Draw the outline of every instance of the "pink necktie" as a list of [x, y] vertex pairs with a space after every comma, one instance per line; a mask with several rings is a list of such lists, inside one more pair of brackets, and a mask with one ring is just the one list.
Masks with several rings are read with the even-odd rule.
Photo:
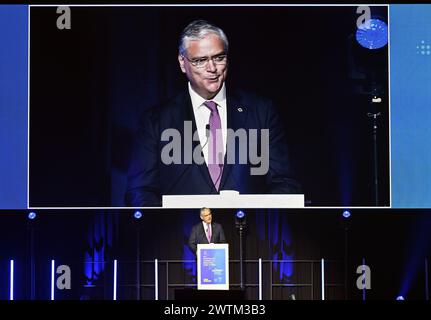
[[211, 112], [209, 120], [210, 130], [209, 144], [209, 148], [208, 167], [210, 175], [216, 190], [219, 190], [220, 182], [223, 169], [223, 140], [221, 126], [221, 121], [220, 116], [218, 112], [217, 105], [214, 101], [206, 101], [204, 104]]
[[211, 240], [211, 225], [209, 224], [207, 224], [207, 235], [208, 241], [210, 244]]

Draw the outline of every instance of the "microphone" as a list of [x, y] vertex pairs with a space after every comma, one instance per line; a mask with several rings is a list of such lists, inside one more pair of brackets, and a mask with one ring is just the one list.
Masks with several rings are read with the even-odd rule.
[[210, 131], [210, 125], [208, 124], [206, 124], [205, 128], [205, 132], [206, 140], [204, 144], [201, 148], [201, 152], [205, 146], [206, 146], [209, 141]]
[[223, 164], [221, 163], [219, 163], [220, 172], [218, 177], [215, 182], [215, 184], [218, 182], [222, 175], [223, 169]]

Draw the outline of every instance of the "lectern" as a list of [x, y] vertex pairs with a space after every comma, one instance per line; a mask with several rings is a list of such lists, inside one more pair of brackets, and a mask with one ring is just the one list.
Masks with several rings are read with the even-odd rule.
[[197, 286], [198, 290], [229, 290], [229, 248], [228, 244], [197, 244]]

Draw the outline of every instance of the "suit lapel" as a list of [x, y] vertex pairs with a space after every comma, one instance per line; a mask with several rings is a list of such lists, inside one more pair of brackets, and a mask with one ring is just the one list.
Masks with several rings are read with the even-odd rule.
[[206, 233], [205, 234], [205, 229], [202, 222], [200, 222], [200, 225], [201, 235], [203, 238], [203, 239], [207, 240]]
[[[179, 106], [178, 107], [179, 113], [175, 120], [177, 130], [182, 133], [183, 140], [186, 138], [188, 139], [189, 137], [185, 137], [184, 126], [184, 121], [192, 121], [192, 134], [194, 134], [197, 130], [196, 122], [194, 114], [190, 96], [186, 90], [180, 97], [178, 101]], [[193, 165], [197, 166], [205, 182], [213, 189], [214, 193], [216, 192], [215, 188], [208, 170], [208, 168], [205, 162], [201, 165], [197, 164], [192, 160]], [[201, 147], [199, 139], [198, 141], [192, 141], [192, 153], [196, 147], [200, 149]], [[184, 170], [188, 167], [185, 165]], [[184, 146], [184, 140], [182, 144]]]
[[[237, 96], [233, 95], [227, 95], [227, 128], [235, 131], [241, 128], [245, 128], [247, 117], [247, 107], [241, 104], [241, 100]], [[235, 146], [233, 145], [229, 146], [227, 143], [226, 147], [227, 149], [225, 154], [223, 171], [221, 180], [220, 185], [220, 190], [222, 190], [229, 176], [232, 169], [233, 164], [227, 164], [227, 157], [230, 152], [236, 152], [231, 148]], [[227, 140], [229, 141], [229, 137]]]
[[193, 122], [193, 126], [195, 126], [191, 102], [189, 95], [185, 92], [182, 93], [182, 94], [178, 96], [177, 105], [178, 106], [172, 110], [178, 111], [176, 115], [173, 115], [176, 128], [178, 130], [181, 132], [185, 131], [184, 130], [184, 121], [191, 121]]
[[213, 242], [214, 236], [214, 223], [211, 223], [211, 235], [210, 242]]

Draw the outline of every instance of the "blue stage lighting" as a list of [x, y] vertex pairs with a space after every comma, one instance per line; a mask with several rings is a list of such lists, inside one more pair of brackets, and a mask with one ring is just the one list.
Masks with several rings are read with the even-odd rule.
[[405, 300], [404, 296], [401, 296], [401, 295], [397, 297], [396, 300], [402, 301]]
[[342, 215], [343, 215], [343, 217], [347, 219], [348, 218], [352, 215], [351, 214], [350, 212], [346, 210], [347, 211], [344, 211]]
[[378, 49], [384, 47], [388, 42], [388, 28], [386, 23], [378, 19], [370, 19], [369, 21], [364, 23], [357, 29], [356, 34], [356, 39], [361, 46], [368, 49]]
[[134, 218], [137, 219], [143, 218], [141, 217], [143, 216], [142, 213], [140, 211], [136, 211], [134, 214]]
[[37, 217], [37, 214], [34, 212], [30, 212], [28, 215], [28, 219], [33, 220]]
[[239, 210], [238, 212], [237, 210], [236, 217], [239, 219], [241, 219], [245, 217], [245, 213], [243, 211]]

